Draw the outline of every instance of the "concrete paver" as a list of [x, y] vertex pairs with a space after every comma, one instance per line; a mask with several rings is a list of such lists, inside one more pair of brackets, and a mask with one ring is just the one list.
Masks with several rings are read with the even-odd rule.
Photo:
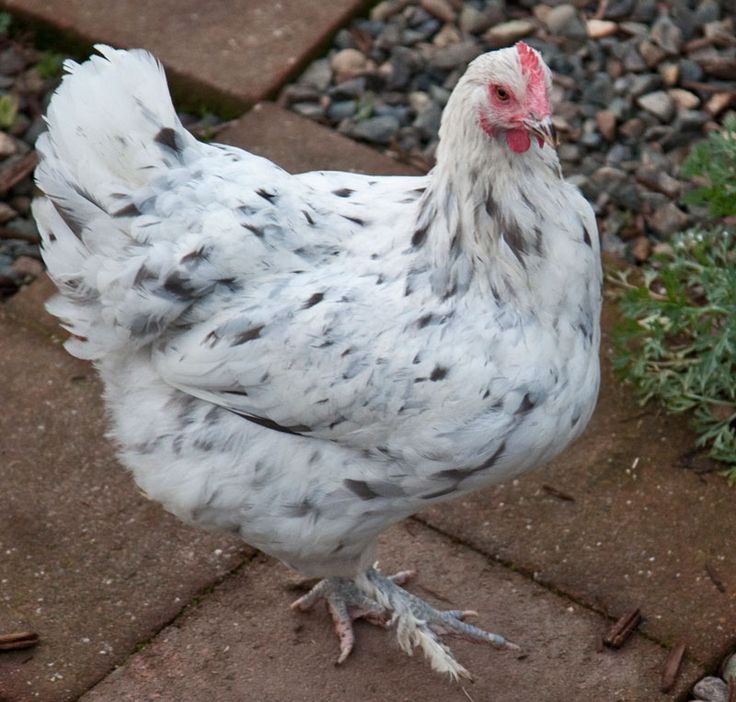
[[[419, 650], [412, 659], [400, 651], [392, 633], [358, 622], [356, 650], [343, 666], [334, 667], [338, 643], [322, 606], [309, 614], [293, 613], [287, 606], [298, 594], [288, 589], [287, 569], [267, 558], [260, 559], [221, 585], [204, 602], [162, 632], [153, 642], [82, 698], [82, 702], [139, 702], [143, 700], [202, 702], [215, 698], [220, 702], [255, 700], [262, 702], [344, 702], [347, 698], [363, 701], [468, 701], [460, 686], [430, 671]], [[595, 639], [609, 625], [602, 617], [553, 594], [528, 579], [414, 522], [392, 528], [382, 539], [381, 566], [386, 573], [411, 566], [420, 570], [416, 582], [408, 587], [443, 608], [476, 608], [480, 613], [478, 622], [524, 645], [524, 656], [454, 639], [447, 639], [459, 660], [474, 673], [476, 683], [463, 685], [474, 702], [569, 701], [641, 702], [676, 698], [686, 690], [682, 682], [700, 673], [691, 663], [686, 664], [678, 688], [666, 697], [657, 691], [665, 651], [642, 636], [634, 636], [622, 650], [596, 652]]]
[[[482, 550], [535, 574], [536, 579], [616, 617], [639, 605], [645, 619], [641, 630], [671, 647], [679, 641], [687, 642], [689, 656], [714, 668], [724, 654], [736, 647], [736, 553], [732, 545], [736, 527], [736, 492], [717, 474], [699, 475], [682, 467], [683, 458], [692, 447], [693, 437], [683, 418], [665, 414], [653, 408], [642, 411], [629, 390], [614, 380], [609, 363], [605, 361], [602, 392], [594, 418], [582, 439], [550, 465], [511, 484], [493, 487], [424, 513], [423, 519]], [[556, 497], [548, 491], [550, 486], [574, 498], [574, 502]], [[613, 326], [609, 307], [603, 329]], [[604, 338], [604, 358], [608, 350], [607, 334]], [[707, 573], [714, 572], [719, 585]]]
[[192, 597], [242, 562], [248, 549], [237, 540], [188, 528], [137, 493], [127, 473], [118, 466], [111, 446], [104, 438], [104, 414], [100, 397], [101, 388], [89, 365], [73, 358], [38, 332], [23, 327], [0, 314], [0, 486], [0, 633], [29, 629], [38, 632], [42, 640], [36, 649], [0, 654], [0, 701], [46, 700], [53, 702], [73, 700], [176, 615]]
[[166, 66], [179, 95], [188, 101], [190, 88], [195, 91], [197, 99], [241, 110], [272, 94], [311, 57], [320, 46], [362, 6], [362, 0], [213, 0], [204, 3], [199, 0], [158, 0], [154, 2], [122, 2], [116, 0], [0, 0], [0, 7], [53, 27], [86, 43], [104, 42], [123, 48], [141, 47], [153, 51]]

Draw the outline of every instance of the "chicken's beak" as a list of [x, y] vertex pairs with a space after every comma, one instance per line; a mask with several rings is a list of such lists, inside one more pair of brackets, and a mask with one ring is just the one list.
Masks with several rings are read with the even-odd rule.
[[531, 117], [524, 120], [524, 125], [526, 129], [540, 139], [540, 146], [544, 143], [548, 143], [551, 147], [556, 148], [559, 143], [556, 130], [549, 115], [540, 120]]

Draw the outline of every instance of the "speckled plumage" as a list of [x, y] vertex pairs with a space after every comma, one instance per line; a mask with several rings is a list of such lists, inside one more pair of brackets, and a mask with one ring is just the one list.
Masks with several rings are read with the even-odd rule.
[[139, 487], [179, 517], [202, 526], [229, 530], [306, 574], [355, 576], [371, 564], [373, 540], [386, 527], [434, 502], [510, 478], [551, 458], [583, 431], [597, 396], [601, 274], [595, 216], [576, 188], [563, 182], [554, 150], [535, 138], [523, 153], [513, 152], [486, 121], [487, 85], [496, 79], [523, 95], [526, 80], [513, 47], [477, 58], [456, 88], [444, 113], [436, 168], [425, 177], [376, 177], [324, 171], [291, 176], [271, 162], [235, 148], [198, 143], [180, 124], [171, 105], [161, 68], [147, 53], [100, 48], [102, 54], [81, 65], [66, 63], [68, 73], [49, 108], [49, 133], [39, 139], [38, 185], [48, 195], [34, 204], [49, 272], [62, 293], [48, 305], [74, 335], [66, 345], [72, 354], [93, 360], [103, 379], [113, 436]]

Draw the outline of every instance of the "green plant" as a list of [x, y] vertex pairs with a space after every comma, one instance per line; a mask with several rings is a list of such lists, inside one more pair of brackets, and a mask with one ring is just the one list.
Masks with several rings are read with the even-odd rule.
[[18, 96], [11, 94], [10, 94], [0, 96], [0, 129], [9, 129], [13, 124], [17, 115], [18, 109]]
[[10, 14], [6, 12], [0, 12], [0, 35], [6, 35], [12, 22], [12, 18]]
[[62, 55], [49, 51], [44, 51], [40, 55], [36, 65], [36, 69], [41, 78], [49, 80], [57, 77], [61, 72], [64, 59]]
[[[618, 300], [624, 320], [614, 331], [614, 365], [618, 372], [634, 384], [643, 403], [656, 399], [670, 412], [691, 412], [692, 424], [698, 435], [697, 445], [708, 449], [712, 457], [727, 464], [726, 470], [730, 479], [736, 481], [736, 230], [725, 223], [690, 230], [679, 234], [640, 273], [630, 270], [608, 275], [623, 291]], [[687, 198], [689, 202], [707, 206], [714, 216], [724, 217], [736, 214], [736, 123], [736, 119], [727, 121], [722, 132], [710, 135], [708, 141], [694, 148], [684, 167], [684, 172], [698, 179], [698, 186]], [[642, 279], [631, 283], [637, 275]]]
[[683, 198], [688, 203], [708, 206], [711, 216], [718, 217], [736, 215], [736, 115], [732, 114], [725, 121], [723, 129], [717, 132], [711, 133], [707, 141], [701, 142], [692, 149], [682, 169], [682, 173], [685, 177], [697, 179], [698, 185]]

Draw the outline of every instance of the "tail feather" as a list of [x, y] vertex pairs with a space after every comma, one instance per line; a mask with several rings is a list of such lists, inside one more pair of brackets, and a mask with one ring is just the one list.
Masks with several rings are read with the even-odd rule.
[[46, 196], [32, 206], [42, 239], [42, 251], [49, 273], [62, 295], [49, 302], [49, 308], [75, 336], [66, 343], [69, 351], [78, 357], [96, 359], [127, 345], [139, 346], [148, 343], [184, 311], [198, 292], [189, 275], [187, 294], [182, 296], [180, 242], [167, 238], [149, 243], [131, 217], [139, 215], [132, 197], [163, 171], [187, 161], [187, 154], [194, 155], [202, 146], [181, 126], [170, 99], [162, 67], [147, 51], [121, 51], [98, 45], [99, 54], [81, 65], [71, 61], [64, 63], [67, 74], [52, 99], [47, 114], [48, 132], [39, 138], [37, 146], [41, 159], [36, 172], [37, 183]]

